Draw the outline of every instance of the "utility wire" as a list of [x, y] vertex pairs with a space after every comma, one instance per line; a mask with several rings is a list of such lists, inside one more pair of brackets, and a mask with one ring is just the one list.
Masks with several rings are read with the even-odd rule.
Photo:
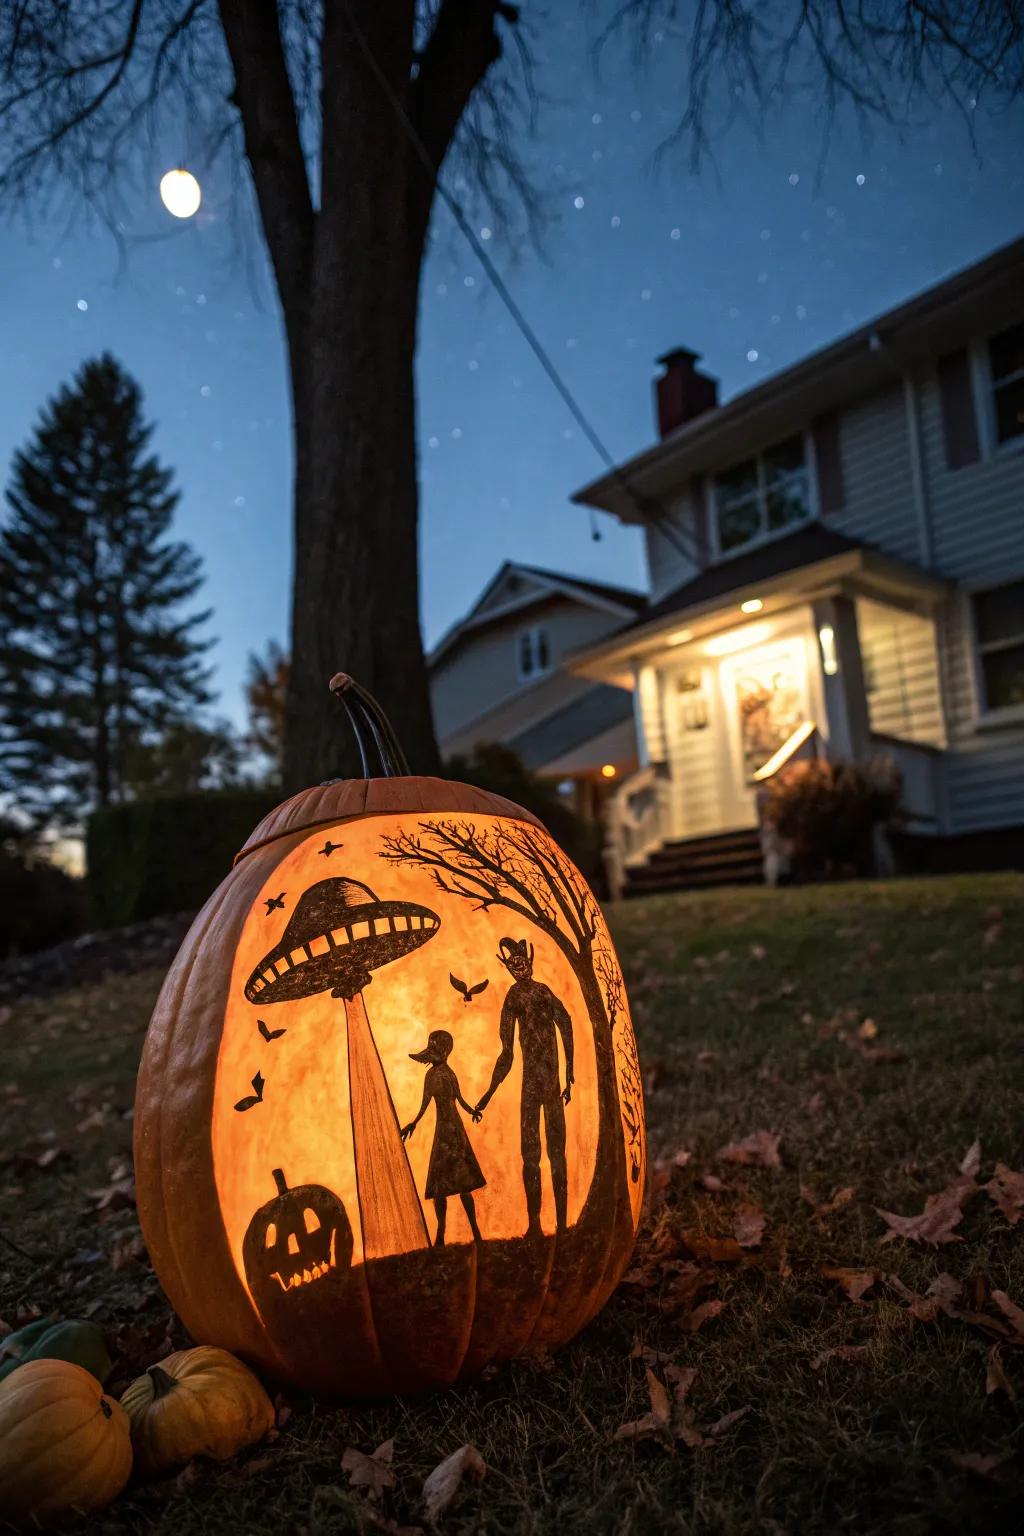
[[442, 180], [439, 166], [433, 160], [414, 124], [381, 67], [347, 0], [341, 0], [352, 34], [382, 92], [401, 124], [410, 144], [484, 270], [485, 274], [544, 371], [598, 456], [640, 514], [655, 521], [663, 535], [683, 558], [700, 565], [695, 541], [688, 541], [667, 510], [656, 500], [642, 496], [634, 487], [628, 475], [615, 460], [601, 437], [584, 412], [503, 279], [494, 262], [469, 222], [461, 205]]

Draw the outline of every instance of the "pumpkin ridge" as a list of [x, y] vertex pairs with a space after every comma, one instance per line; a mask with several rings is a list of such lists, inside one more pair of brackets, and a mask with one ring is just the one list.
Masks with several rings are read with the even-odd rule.
[[[49, 1498], [59, 1493], [62, 1488], [79, 1476], [83, 1467], [89, 1463], [87, 1455], [65, 1470], [65, 1474], [59, 1482], [51, 1482], [48, 1491]], [[34, 1455], [22, 1460], [19, 1466], [19, 1476], [28, 1479], [36, 1463], [52, 1456], [52, 1446], [43, 1446]], [[62, 1454], [66, 1452], [69, 1445], [85, 1430], [92, 1428], [94, 1415], [84, 1419], [69, 1433], [63, 1436], [60, 1443]], [[40, 1406], [44, 1409], [52, 1408], [66, 1402], [67, 1398], [59, 1397], [52, 1402]], [[104, 1436], [103, 1444], [113, 1443], [113, 1436]], [[28, 1415], [21, 1423], [27, 1423], [31, 1415]]]

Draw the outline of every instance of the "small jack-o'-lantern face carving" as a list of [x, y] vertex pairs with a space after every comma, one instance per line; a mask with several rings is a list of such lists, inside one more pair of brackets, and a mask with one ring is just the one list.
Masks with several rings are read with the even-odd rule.
[[304, 1185], [289, 1189], [281, 1169], [272, 1172], [278, 1189], [277, 1196], [262, 1206], [254, 1215], [244, 1238], [243, 1259], [247, 1279], [256, 1301], [276, 1288], [288, 1292], [316, 1283], [335, 1270], [348, 1270], [353, 1252], [353, 1233], [343, 1204], [331, 1191], [320, 1185]]

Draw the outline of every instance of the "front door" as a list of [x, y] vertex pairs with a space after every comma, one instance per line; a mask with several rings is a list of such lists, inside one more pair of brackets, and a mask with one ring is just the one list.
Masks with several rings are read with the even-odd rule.
[[723, 659], [719, 665], [719, 687], [725, 730], [722, 734], [722, 811], [728, 825], [743, 826], [756, 824], [755, 774], [809, 716], [807, 641], [798, 635], [746, 649]]

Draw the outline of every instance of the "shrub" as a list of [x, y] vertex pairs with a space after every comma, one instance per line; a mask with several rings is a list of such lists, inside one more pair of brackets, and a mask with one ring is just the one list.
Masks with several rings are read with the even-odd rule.
[[82, 932], [86, 926], [87, 909], [83, 882], [43, 859], [23, 852], [5, 842], [0, 848], [0, 957], [16, 954], [27, 954], [56, 945]]
[[900, 771], [890, 758], [878, 758], [862, 763], [813, 760], [794, 762], [767, 783], [762, 802], [762, 816], [766, 825], [787, 844], [794, 873], [863, 874], [874, 870], [874, 829], [891, 825], [899, 817], [901, 790]]
[[231, 789], [152, 796], [98, 810], [89, 819], [86, 844], [89, 898], [93, 920], [99, 927], [116, 927], [163, 914], [194, 910], [201, 906], [230, 868], [233, 858], [260, 819], [280, 801], [279, 792], [239, 786]]

